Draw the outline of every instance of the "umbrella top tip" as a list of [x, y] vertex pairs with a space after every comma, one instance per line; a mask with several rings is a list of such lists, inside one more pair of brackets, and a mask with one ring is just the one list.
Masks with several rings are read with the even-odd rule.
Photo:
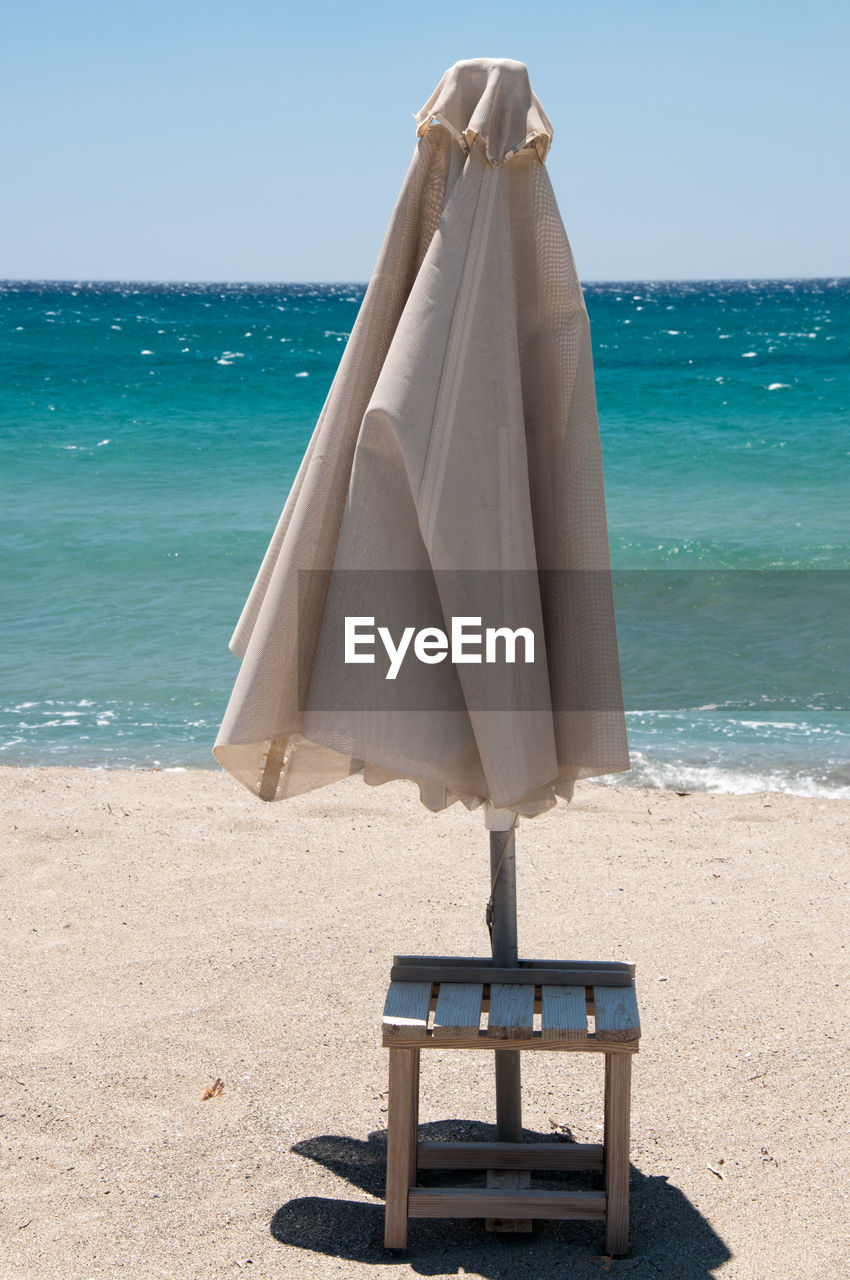
[[418, 136], [422, 136], [435, 124], [443, 125], [467, 152], [471, 150], [476, 137], [484, 143], [488, 162], [496, 168], [519, 151], [534, 146], [540, 161], [544, 161], [553, 137], [552, 125], [531, 89], [527, 66], [517, 60], [502, 58], [477, 58], [458, 61], [445, 71], [433, 94], [415, 116]]
[[483, 71], [488, 74], [493, 68], [502, 69], [507, 73], [518, 73], [527, 77], [528, 71], [526, 64], [518, 60], [507, 58], [492, 58], [481, 57], [477, 58], [458, 60], [449, 70], [458, 69], [462, 71], [476, 72]]

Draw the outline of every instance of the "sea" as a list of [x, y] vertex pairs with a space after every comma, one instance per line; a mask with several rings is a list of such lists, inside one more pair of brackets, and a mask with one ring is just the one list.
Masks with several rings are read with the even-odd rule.
[[[0, 281], [0, 547], [0, 764], [96, 768], [218, 768], [210, 753], [239, 665], [227, 645], [312, 431], [366, 290], [363, 284], [259, 284]], [[592, 334], [620, 655], [632, 770], [599, 780], [604, 784], [740, 793], [770, 790], [827, 798], [850, 795], [850, 279], [587, 283], [583, 286]]]

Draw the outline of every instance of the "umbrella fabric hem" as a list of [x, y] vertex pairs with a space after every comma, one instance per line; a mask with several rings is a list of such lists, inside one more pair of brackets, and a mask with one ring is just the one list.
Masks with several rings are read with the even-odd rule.
[[[475, 793], [437, 776], [427, 777], [421, 772], [405, 772], [403, 768], [368, 762], [297, 734], [288, 737], [244, 744], [216, 744], [212, 754], [222, 766], [253, 794], [269, 802], [278, 801], [307, 793], [360, 772], [366, 785], [379, 786], [391, 781], [409, 781], [418, 786], [420, 802], [432, 812], [440, 812], [460, 801], [469, 811], [494, 802], [491, 797]], [[571, 801], [576, 778], [603, 771], [589, 766], [586, 770], [573, 767], [562, 768], [555, 777], [510, 802], [499, 801], [496, 807], [511, 810], [519, 816], [534, 817], [556, 806], [558, 798]], [[266, 778], [270, 765], [276, 776]]]

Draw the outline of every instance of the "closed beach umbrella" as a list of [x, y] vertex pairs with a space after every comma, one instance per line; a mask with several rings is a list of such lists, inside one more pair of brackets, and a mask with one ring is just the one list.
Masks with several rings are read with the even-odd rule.
[[588, 319], [580, 284], [545, 164], [553, 130], [519, 61], [477, 59], [454, 64], [416, 117], [417, 143], [375, 269], [317, 425], [230, 644], [242, 663], [213, 752], [220, 763], [262, 800], [281, 800], [361, 771], [367, 784], [410, 778], [428, 809], [439, 810], [458, 800], [473, 809], [485, 804], [491, 829], [508, 829], [516, 815], [535, 816], [572, 795], [575, 779], [629, 768], [612, 602], [601, 458]]
[[[478, 59], [454, 64], [416, 117], [418, 141], [373, 276], [298, 474], [230, 644], [243, 661], [213, 752], [222, 765], [261, 799], [274, 802], [361, 771], [367, 784], [410, 778], [427, 808], [438, 811], [457, 801], [483, 810], [490, 837], [491, 894], [488, 909], [494, 967], [518, 965], [514, 835], [517, 814], [532, 817], [571, 797], [575, 779], [629, 768], [614, 620], [590, 334], [582, 291], [545, 165], [553, 130], [519, 61]], [[500, 1141], [522, 1141], [519, 1053], [495, 1053], [497, 1128]]]

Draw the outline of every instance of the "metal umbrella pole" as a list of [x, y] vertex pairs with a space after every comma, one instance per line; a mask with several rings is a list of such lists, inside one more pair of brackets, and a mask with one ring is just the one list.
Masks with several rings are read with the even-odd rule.
[[[488, 905], [487, 918], [490, 929], [493, 967], [516, 968], [518, 963], [515, 832], [513, 827], [508, 831], [490, 831], [491, 898]], [[520, 1050], [499, 1050], [495, 1052], [497, 1135], [499, 1142], [522, 1142]]]

